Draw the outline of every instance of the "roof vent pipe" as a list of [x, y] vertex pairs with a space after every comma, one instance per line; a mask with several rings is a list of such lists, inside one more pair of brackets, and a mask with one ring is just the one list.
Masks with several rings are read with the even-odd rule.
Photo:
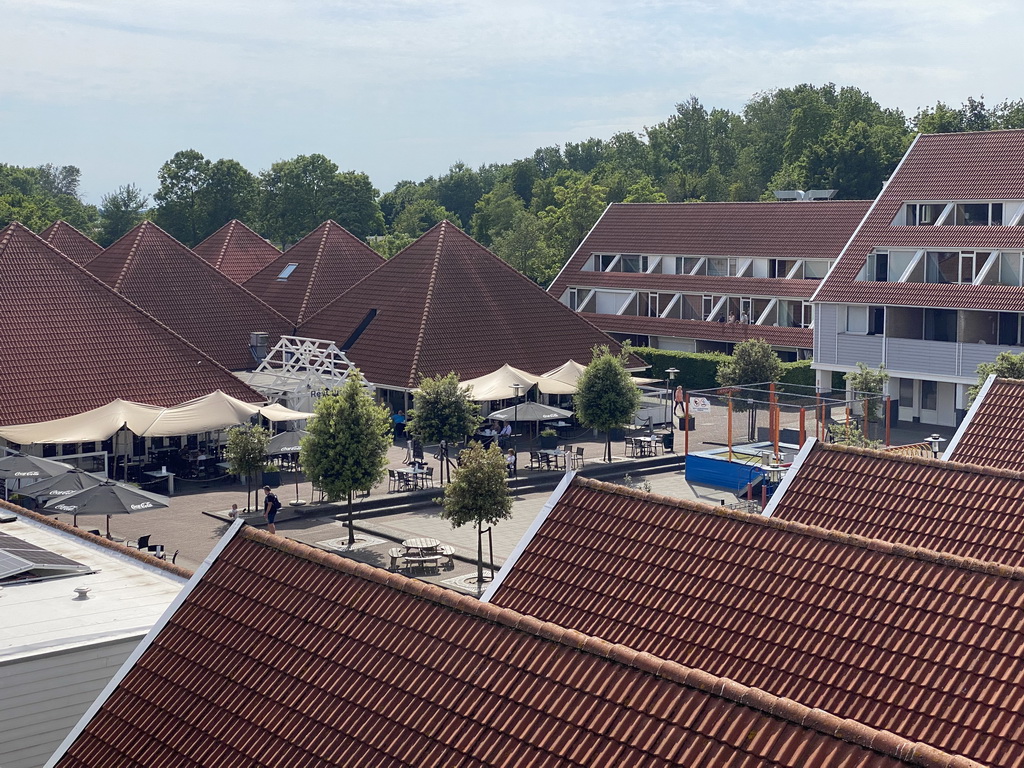
[[90, 587], [76, 587], [75, 590], [76, 596], [73, 600], [89, 600]]

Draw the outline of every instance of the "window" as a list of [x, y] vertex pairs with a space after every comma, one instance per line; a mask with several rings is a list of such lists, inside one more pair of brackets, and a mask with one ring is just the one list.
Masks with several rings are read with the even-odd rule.
[[709, 258], [707, 262], [706, 274], [710, 276], [735, 276], [737, 273], [737, 259], [733, 258]]
[[642, 273], [647, 271], [647, 257], [638, 255], [622, 255], [620, 262], [620, 271], [630, 273]]
[[811, 328], [813, 324], [813, 304], [806, 302], [802, 302], [802, 312], [801, 327], [806, 328]]
[[[804, 279], [819, 280], [823, 279], [826, 275], [831, 264], [831, 262], [823, 260], [808, 260], [804, 262]], [[886, 278], [875, 278], [883, 280]]]
[[937, 382], [933, 381], [921, 380], [921, 409], [926, 410], [933, 411], [937, 410]]
[[867, 334], [868, 330], [868, 306], [848, 306], [846, 309], [846, 321], [845, 332], [853, 334]]
[[924, 340], [951, 342], [957, 341], [957, 311], [942, 309], [924, 309]]
[[287, 280], [297, 267], [299, 263], [289, 263], [283, 268], [279, 274], [276, 279], [279, 281], [287, 281]]
[[1003, 203], [956, 203], [953, 210], [952, 222], [946, 222], [959, 226], [998, 226], [1002, 224]]
[[609, 271], [612, 267], [618, 257], [612, 254], [602, 254], [597, 256], [597, 265], [598, 271]]
[[908, 203], [906, 209], [906, 224], [912, 226], [930, 226], [935, 225], [945, 208], [945, 203]]
[[962, 252], [960, 256], [959, 283], [972, 284], [975, 278], [977, 265], [974, 252]]
[[702, 299], [702, 319], [706, 321], [710, 321], [718, 319], [712, 316], [715, 307], [718, 302], [719, 297], [705, 295]]
[[578, 307], [578, 292], [576, 288], [569, 288], [567, 294], [567, 305], [571, 310], [576, 311]]
[[958, 274], [959, 252], [940, 252], [928, 251], [926, 255], [925, 283], [959, 283]]

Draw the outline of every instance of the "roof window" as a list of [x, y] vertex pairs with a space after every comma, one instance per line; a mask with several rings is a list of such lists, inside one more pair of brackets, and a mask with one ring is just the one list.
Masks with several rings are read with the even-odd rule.
[[299, 263], [290, 263], [285, 267], [284, 267], [277, 277], [277, 281], [286, 281], [292, 273], [297, 267]]

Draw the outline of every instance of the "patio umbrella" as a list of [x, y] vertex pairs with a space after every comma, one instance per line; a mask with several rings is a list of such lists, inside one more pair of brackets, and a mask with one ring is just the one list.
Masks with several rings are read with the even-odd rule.
[[298, 430], [296, 431], [288, 431], [279, 433], [268, 441], [267, 455], [293, 454], [300, 452], [300, 440], [309, 433], [304, 430]]
[[112, 539], [109, 528], [111, 514], [126, 514], [152, 509], [166, 508], [170, 505], [167, 497], [111, 481], [104, 481], [98, 485], [84, 489], [68, 496], [52, 499], [45, 504], [45, 508], [73, 513], [77, 524], [77, 514], [106, 514], [106, 537]]
[[59, 475], [40, 481], [20, 490], [21, 494], [37, 500], [68, 496], [78, 491], [100, 484], [105, 480], [104, 476], [86, 472], [77, 468], [72, 468]]
[[538, 422], [571, 417], [574, 412], [530, 401], [491, 412], [486, 418], [501, 421], [531, 421]]
[[[11, 480], [49, 478], [63, 473], [72, 468], [70, 464], [55, 461], [48, 459], [31, 456], [20, 453], [13, 453], [0, 458], [0, 479]], [[9, 484], [5, 483], [5, 494]]]

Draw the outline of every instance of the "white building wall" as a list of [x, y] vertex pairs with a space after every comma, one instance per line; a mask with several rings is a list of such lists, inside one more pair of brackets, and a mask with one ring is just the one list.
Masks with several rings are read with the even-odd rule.
[[4, 768], [37, 768], [43, 765], [104, 688], [144, 636], [140, 634], [129, 638], [77, 647], [70, 650], [17, 657], [0, 663], [0, 723], [0, 765]]

